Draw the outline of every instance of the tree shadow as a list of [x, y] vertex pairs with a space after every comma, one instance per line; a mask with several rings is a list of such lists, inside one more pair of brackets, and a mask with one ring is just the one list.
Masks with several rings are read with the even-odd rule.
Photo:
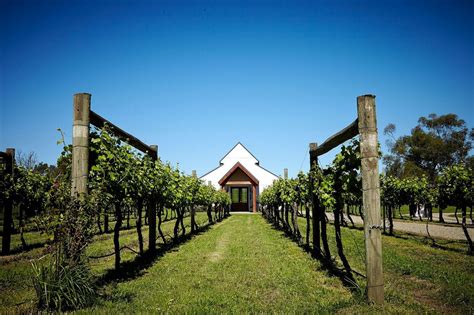
[[111, 283], [117, 282], [130, 281], [144, 275], [145, 271], [144, 270], [152, 266], [157, 261], [167, 253], [173, 251], [177, 251], [179, 246], [181, 246], [195, 237], [204, 233], [211, 228], [215, 224], [208, 224], [198, 229], [192, 235], [191, 233], [181, 236], [166, 244], [161, 244], [155, 251], [146, 250], [143, 255], [138, 255], [135, 259], [121, 263], [119, 270], [111, 269], [107, 270], [105, 274], [100, 277], [97, 281], [98, 287], [103, 287]]
[[[468, 255], [465, 247], [467, 246], [467, 242], [463, 240], [457, 240], [435, 239], [431, 238], [427, 236], [423, 236], [415, 234], [405, 232], [401, 233], [397, 232], [399, 233], [391, 235], [387, 234], [383, 235], [388, 236], [398, 239], [407, 240], [413, 240], [417, 242], [422, 243], [433, 248], [434, 248], [450, 252], [454, 252]], [[453, 247], [445, 246], [449, 244], [456, 244], [461, 247]]]
[[[282, 236], [294, 242], [314, 259], [318, 261], [322, 270], [324, 270], [329, 277], [335, 277], [339, 278], [344, 287], [348, 288], [353, 296], [361, 296], [361, 289], [354, 277], [352, 273], [348, 272], [343, 268], [338, 267], [333, 259], [325, 256], [321, 254], [315, 255], [314, 251], [312, 246], [296, 239], [293, 234], [283, 228], [272, 223], [267, 220], [270, 224], [274, 230], [276, 230], [280, 232]], [[365, 278], [365, 276], [358, 273], [356, 273], [360, 276]]]
[[[464, 240], [459, 240], [437, 239], [431, 238], [425, 235], [422, 235], [396, 230], [395, 229], [393, 235], [388, 232], [382, 232], [382, 235], [386, 237], [392, 237], [397, 239], [406, 240], [413, 240], [417, 242], [422, 243], [431, 247], [451, 252], [461, 253], [467, 255], [467, 250], [464, 248], [467, 246], [467, 242]], [[359, 225], [349, 226], [344, 226], [345, 229], [364, 231], [364, 227]], [[461, 247], [453, 247], [445, 246], [449, 244], [457, 244]], [[328, 224], [334, 225], [333, 221]]]
[[39, 248], [43, 248], [46, 245], [50, 244], [52, 242], [44, 241], [42, 242], [29, 243], [25, 246], [19, 245], [10, 250], [8, 255], [14, 255], [28, 252], [28, 251]]

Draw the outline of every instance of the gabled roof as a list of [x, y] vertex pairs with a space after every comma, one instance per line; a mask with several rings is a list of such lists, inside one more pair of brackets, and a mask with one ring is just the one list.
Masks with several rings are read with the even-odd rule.
[[251, 180], [255, 185], [258, 185], [259, 183], [258, 179], [254, 176], [239, 162], [237, 162], [219, 181], [220, 186], [221, 185], [224, 185], [228, 180], [231, 175], [238, 169], [239, 169], [245, 173]]
[[223, 162], [223, 160], [233, 151], [240, 145], [241, 146], [247, 151], [250, 156], [251, 156], [257, 161], [256, 164], [259, 165], [259, 161], [244, 145], [239, 141], [234, 147], [225, 154], [219, 162], [222, 166]]
[[[213, 185], [217, 188], [221, 187], [220, 182], [227, 180], [232, 177], [232, 174], [235, 174], [235, 170], [239, 168], [253, 185], [256, 181], [262, 190], [271, 185], [273, 181], [279, 177], [258, 164], [260, 163], [251, 152], [239, 142], [220, 160], [219, 166], [203, 175], [200, 178], [206, 181], [211, 181]], [[236, 167], [236, 163], [240, 163], [240, 167]]]

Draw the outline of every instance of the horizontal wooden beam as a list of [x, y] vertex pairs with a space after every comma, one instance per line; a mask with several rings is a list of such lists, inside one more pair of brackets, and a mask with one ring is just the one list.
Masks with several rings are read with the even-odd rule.
[[319, 156], [324, 154], [341, 144], [359, 134], [358, 125], [358, 118], [354, 122], [337, 133], [328, 138], [327, 140], [315, 149], [313, 150], [310, 149], [310, 155], [315, 156]]
[[103, 128], [106, 123], [110, 127], [111, 131], [118, 137], [140, 151], [150, 156], [156, 160], [157, 154], [157, 146], [150, 146], [144, 143], [140, 140], [104, 118], [96, 113], [90, 109], [90, 123], [99, 128]]

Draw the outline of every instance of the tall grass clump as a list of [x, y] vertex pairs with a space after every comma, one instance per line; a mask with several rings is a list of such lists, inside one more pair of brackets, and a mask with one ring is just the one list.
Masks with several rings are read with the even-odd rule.
[[38, 307], [41, 309], [61, 311], [77, 309], [90, 305], [93, 301], [95, 296], [95, 287], [92, 275], [87, 265], [82, 261], [72, 264], [67, 262], [60, 253], [56, 253], [53, 257], [48, 257], [50, 261], [45, 263], [39, 262], [32, 262], [33, 274], [33, 284], [38, 300]]
[[38, 309], [52, 311], [63, 311], [72, 310], [88, 306], [94, 301], [96, 285], [84, 254], [85, 249], [92, 239], [93, 229], [94, 208], [91, 201], [85, 198], [70, 198], [65, 198], [65, 202], [57, 205], [43, 217], [42, 224], [47, 225], [42, 231], [48, 231], [53, 241], [48, 247], [46, 255], [32, 263], [33, 275], [32, 279], [37, 298]]

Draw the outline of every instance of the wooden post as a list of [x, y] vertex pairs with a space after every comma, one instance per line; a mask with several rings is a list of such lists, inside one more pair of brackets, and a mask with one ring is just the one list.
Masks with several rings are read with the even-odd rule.
[[[313, 254], [315, 257], [319, 257], [321, 252], [320, 233], [320, 216], [318, 212], [319, 208], [319, 201], [317, 197], [312, 190], [314, 189], [314, 184], [315, 178], [310, 173], [310, 183], [312, 203], [312, 228]], [[316, 169], [318, 162], [318, 158], [315, 152], [317, 148], [317, 143], [310, 143], [309, 147], [310, 155], [310, 171]]]
[[378, 141], [376, 119], [375, 100], [375, 96], [371, 95], [366, 95], [357, 97], [358, 121], [358, 126], [360, 137], [361, 163], [363, 202], [366, 257], [367, 289], [368, 301], [381, 305], [384, 301], [384, 285], [382, 263], [381, 216], [380, 211], [380, 189], [378, 165]]
[[71, 194], [74, 196], [87, 194], [88, 167], [89, 155], [89, 127], [91, 94], [83, 93], [74, 94], [73, 109], [73, 136], [72, 143], [73, 147], [72, 152], [72, 181]]
[[152, 151], [148, 153], [154, 162], [155, 161], [156, 161], [158, 157], [158, 145], [150, 145], [150, 147], [152, 150]]
[[[195, 205], [193, 204], [192, 203], [190, 211], [191, 217], [191, 233], [194, 233], [196, 230], [195, 211]], [[197, 174], [196, 170], [192, 170], [192, 176], [193, 178], [197, 178]]]
[[[148, 205], [148, 213], [149, 235], [149, 251], [152, 252], [156, 250], [156, 237], [157, 239], [156, 233], [157, 229], [156, 225], [157, 207], [157, 200], [153, 200], [152, 205]], [[150, 145], [150, 147], [153, 151], [148, 153], [154, 162], [155, 161], [156, 161], [158, 157], [158, 146], [156, 145]]]
[[[13, 201], [11, 196], [4, 201], [4, 211], [3, 226], [2, 249], [2, 255], [8, 255], [10, 252], [11, 237], [13, 217], [12, 213], [13, 207]], [[7, 148], [6, 152], [5, 161], [5, 174], [10, 174], [13, 178], [14, 174], [14, 170], [15, 150], [14, 148]]]
[[253, 185], [252, 190], [252, 197], [253, 209], [253, 213], [256, 213], [257, 211], [257, 185]]
[[288, 169], [286, 168], [284, 168], [284, 179], [288, 179]]

